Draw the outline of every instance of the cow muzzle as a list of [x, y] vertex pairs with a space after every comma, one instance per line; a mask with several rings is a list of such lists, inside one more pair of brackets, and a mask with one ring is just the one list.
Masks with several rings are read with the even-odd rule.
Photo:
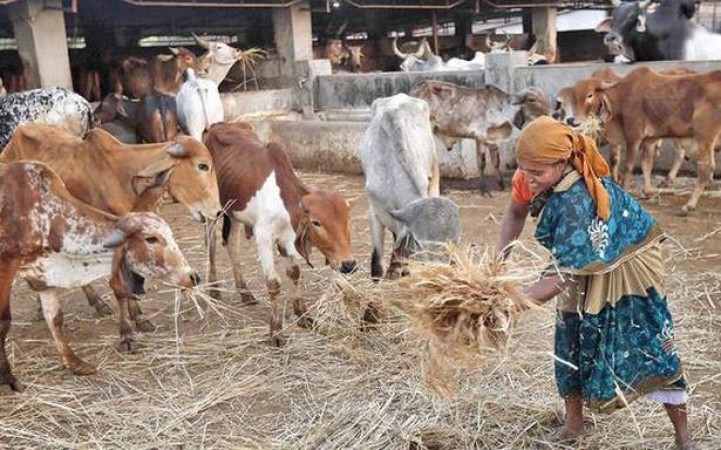
[[567, 125], [568, 125], [571, 127], [577, 127], [581, 124], [577, 121], [576, 121], [575, 117], [567, 117], [565, 121]]
[[343, 261], [341, 264], [340, 268], [340, 272], [343, 274], [349, 274], [354, 273], [357, 269], [357, 264], [355, 260], [349, 260], [347, 261]]
[[604, 36], [604, 44], [608, 46], [619, 46], [623, 43], [623, 39], [618, 33], [611, 31]]

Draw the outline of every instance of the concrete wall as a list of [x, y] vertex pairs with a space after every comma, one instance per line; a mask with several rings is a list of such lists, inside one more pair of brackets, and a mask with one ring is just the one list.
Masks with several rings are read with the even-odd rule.
[[257, 114], [269, 114], [286, 113], [292, 109], [293, 101], [292, 89], [277, 89], [275, 90], [249, 91], [230, 93], [221, 93], [221, 100], [223, 104], [225, 120], [230, 121], [242, 116]]

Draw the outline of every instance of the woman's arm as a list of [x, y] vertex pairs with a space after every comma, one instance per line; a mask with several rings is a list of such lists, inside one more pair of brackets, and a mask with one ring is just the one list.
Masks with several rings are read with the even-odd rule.
[[546, 276], [524, 290], [524, 294], [526, 295], [540, 304], [542, 304], [553, 298], [564, 291], [572, 281], [569, 277], [563, 278], [557, 274], [555, 275]]
[[511, 248], [509, 244], [518, 238], [522, 231], [528, 214], [529, 208], [528, 204], [518, 202], [512, 198], [511, 201], [505, 212], [501, 223], [500, 238], [497, 250], [505, 260], [510, 254]]

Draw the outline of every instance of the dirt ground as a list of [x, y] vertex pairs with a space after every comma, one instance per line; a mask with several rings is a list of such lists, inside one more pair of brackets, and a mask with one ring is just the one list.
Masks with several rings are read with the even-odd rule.
[[[28, 388], [21, 394], [0, 393], [0, 448], [423, 448], [549, 448], [542, 438], [558, 421], [562, 403], [555, 395], [551, 355], [553, 314], [536, 317], [520, 329], [518, 341], [505, 358], [479, 370], [459, 392], [460, 399], [436, 399], [426, 393], [419, 378], [406, 375], [420, 372], [420, 363], [412, 360], [397, 373], [384, 373], [388, 366], [353, 356], [341, 344], [295, 326], [289, 310], [287, 327], [291, 338], [285, 350], [265, 346], [267, 303], [253, 245], [247, 241], [244, 265], [251, 290], [262, 300], [259, 305], [242, 307], [236, 294], [226, 294], [219, 311], [200, 301], [201, 315], [191, 301], [177, 305], [174, 293], [150, 289], [141, 306], [159, 329], [139, 336], [141, 347], [135, 354], [120, 353], [112, 346], [117, 337], [116, 315], [97, 319], [78, 289], [64, 296], [65, 330], [71, 345], [81, 357], [99, 367], [98, 374], [80, 378], [63, 369], [45, 322], [37, 321], [38, 305], [22, 281], [15, 284], [13, 295], [14, 322], [8, 346], [15, 373]], [[677, 339], [692, 388], [691, 427], [702, 449], [721, 449], [721, 234], [721, 199], [702, 197], [697, 213], [684, 219], [675, 214], [687, 197], [669, 194], [644, 202], [670, 235], [668, 264], [669, 302], [676, 321]], [[673, 434], [660, 407], [641, 400], [626, 410], [607, 416], [589, 416], [589, 437], [579, 448], [673, 448]], [[494, 192], [492, 198], [479, 196], [472, 182], [444, 182], [445, 194], [460, 205], [465, 243], [494, 246], [509, 192]], [[370, 253], [363, 177], [305, 173], [301, 177], [312, 187], [340, 190], [353, 206], [353, 244], [362, 272], [368, 274]], [[164, 205], [159, 212], [169, 222], [185, 255], [201, 273], [205, 273], [203, 230], [177, 205]], [[303, 267], [304, 293], [312, 304], [329, 273], [317, 251], [311, 259], [316, 269]], [[396, 405], [400, 398], [412, 396], [424, 413], [411, 412]], [[232, 279], [224, 250], [219, 259], [222, 279]], [[514, 349], [522, 348], [535, 356], [527, 361], [514, 360]], [[94, 284], [116, 311], [106, 283]], [[352, 400], [358, 409], [351, 413], [333, 405]], [[356, 383], [336, 392], [335, 379]], [[522, 238], [530, 241], [535, 225], [528, 223]], [[332, 364], [308, 351], [329, 352]], [[343, 418], [345, 436], [334, 433]], [[133, 375], [142, 372], [149, 380], [134, 380]], [[366, 411], [377, 411], [373, 417], [364, 417]], [[373, 390], [362, 390], [375, 382]], [[434, 442], [430, 435], [443, 437]]]

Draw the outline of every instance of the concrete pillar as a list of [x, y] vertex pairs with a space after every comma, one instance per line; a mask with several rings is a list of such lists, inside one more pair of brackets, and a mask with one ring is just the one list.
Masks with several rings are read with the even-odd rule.
[[275, 41], [280, 60], [281, 76], [281, 82], [284, 86], [288, 86], [295, 81], [295, 62], [313, 60], [311, 11], [308, 0], [287, 8], [278, 8], [273, 10], [273, 24]]
[[532, 29], [538, 43], [536, 52], [545, 56], [549, 62], [556, 62], [557, 52], [557, 9], [553, 7], [540, 7], [538, 8], [532, 8]]
[[17, 43], [19, 55], [28, 66], [28, 87], [33, 88], [57, 86], [72, 89], [72, 82], [67, 44], [66, 31], [61, 0], [20, 0], [8, 6], [9, 15], [14, 27], [14, 33]]

